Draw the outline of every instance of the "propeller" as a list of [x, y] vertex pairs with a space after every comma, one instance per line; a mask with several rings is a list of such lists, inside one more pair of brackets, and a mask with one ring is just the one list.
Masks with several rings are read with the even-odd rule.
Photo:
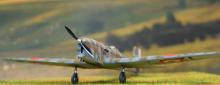
[[70, 27], [69, 29], [66, 25], [65, 28], [70, 35], [75, 39], [78, 40], [79, 39], [70, 29]]
[[81, 39], [80, 39], [71, 31], [69, 27], [65, 26], [66, 31], [76, 40], [80, 42], [79, 46], [80, 44], [80, 52], [83, 53], [83, 49], [87, 50], [91, 55], [91, 51], [90, 48], [86, 45], [84, 45], [86, 44], [82, 42]]

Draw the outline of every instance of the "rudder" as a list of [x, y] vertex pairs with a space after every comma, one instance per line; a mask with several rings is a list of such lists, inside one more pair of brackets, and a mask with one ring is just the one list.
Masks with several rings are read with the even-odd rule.
[[135, 46], [133, 48], [133, 57], [141, 57], [141, 49]]

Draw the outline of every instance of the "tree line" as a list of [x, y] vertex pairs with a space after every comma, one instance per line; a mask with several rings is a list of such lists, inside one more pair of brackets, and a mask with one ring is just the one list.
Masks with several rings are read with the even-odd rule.
[[142, 46], [147, 49], [153, 44], [155, 44], [162, 47], [164, 46], [168, 46], [172, 45], [181, 44], [187, 42], [192, 42], [196, 40], [196, 39], [205, 40], [208, 36], [215, 39], [220, 32], [220, 20], [218, 20], [210, 22], [195, 24], [190, 24], [182, 25], [181, 22], [177, 21], [172, 13], [173, 12], [168, 12], [167, 15], [167, 19], [165, 23], [157, 23], [152, 26], [152, 28], [144, 27], [144, 29], [135, 33], [132, 34], [124, 37], [120, 37], [110, 33], [108, 33], [108, 35], [106, 39], [106, 41], [108, 44], [116, 46], [120, 51], [131, 50], [132, 50], [133, 46], [138, 45], [138, 46]]

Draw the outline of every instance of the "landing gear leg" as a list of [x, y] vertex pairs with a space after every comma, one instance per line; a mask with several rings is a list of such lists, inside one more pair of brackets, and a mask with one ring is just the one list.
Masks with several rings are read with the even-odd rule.
[[77, 71], [77, 67], [75, 67], [74, 72], [71, 78], [72, 85], [73, 84], [77, 84], [79, 80]]
[[119, 76], [119, 82], [123, 84], [126, 83], [126, 79], [125, 70], [123, 67], [122, 69]]

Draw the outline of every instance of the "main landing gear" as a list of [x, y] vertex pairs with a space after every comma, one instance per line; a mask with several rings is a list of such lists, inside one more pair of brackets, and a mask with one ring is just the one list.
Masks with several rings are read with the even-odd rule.
[[[126, 79], [125, 68], [122, 68], [120, 73], [119, 76], [119, 82], [122, 84], [126, 83]], [[78, 79], [77, 67], [75, 67], [74, 72], [71, 78], [71, 83], [74, 84], [78, 84], [79, 78]]]
[[119, 76], [119, 82], [123, 84], [126, 83], [126, 79], [125, 70], [123, 67], [122, 69]]
[[77, 67], [75, 67], [74, 72], [71, 78], [71, 83], [73, 84], [77, 84], [79, 80], [77, 71]]

